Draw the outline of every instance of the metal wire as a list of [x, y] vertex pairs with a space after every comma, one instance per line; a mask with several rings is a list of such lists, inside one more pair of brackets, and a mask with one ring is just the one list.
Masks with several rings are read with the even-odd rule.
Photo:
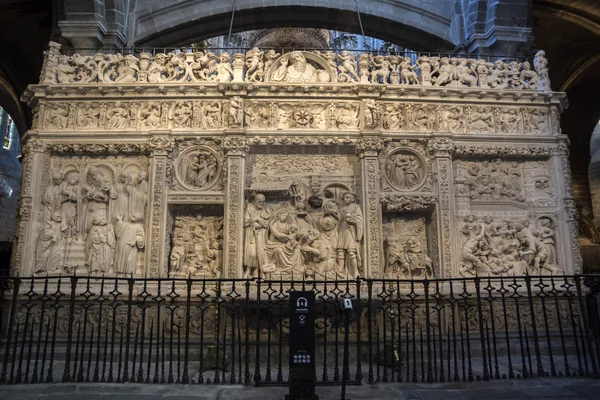
[[232, 14], [229, 28], [228, 37], [226, 47], [229, 48], [230, 44], [230, 40], [231, 36], [233, 23], [235, 14], [235, 10], [238, 2], [238, 0], [233, 0], [232, 10]]

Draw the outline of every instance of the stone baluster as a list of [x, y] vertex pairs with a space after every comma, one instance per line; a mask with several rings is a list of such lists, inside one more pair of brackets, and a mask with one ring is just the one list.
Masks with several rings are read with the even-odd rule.
[[167, 136], [153, 136], [149, 141], [149, 146], [151, 150], [150, 159], [151, 165], [150, 186], [148, 204], [148, 216], [146, 246], [148, 250], [145, 269], [147, 277], [167, 277], [168, 269], [165, 262], [166, 252], [168, 248], [167, 241], [166, 223], [167, 217], [167, 163], [174, 146], [174, 140]]
[[224, 277], [233, 278], [242, 276], [242, 268], [244, 249], [244, 192], [245, 170], [245, 157], [249, 149], [246, 138], [237, 135], [224, 137], [223, 148], [226, 156], [227, 168], [227, 175], [225, 193], [224, 240], [223, 246], [224, 252], [224, 256], [223, 271]]
[[235, 53], [233, 56], [232, 66], [233, 70], [233, 78], [232, 82], [244, 82], [244, 75], [245, 58], [244, 54], [239, 53]]
[[356, 149], [360, 164], [361, 174], [362, 198], [361, 198], [364, 220], [364, 229], [362, 265], [359, 269], [361, 276], [373, 278], [381, 277], [383, 272], [382, 235], [382, 218], [381, 205], [379, 199], [379, 162], [378, 157], [380, 152], [384, 147], [382, 138], [375, 136], [363, 136], [358, 141], [356, 145]]

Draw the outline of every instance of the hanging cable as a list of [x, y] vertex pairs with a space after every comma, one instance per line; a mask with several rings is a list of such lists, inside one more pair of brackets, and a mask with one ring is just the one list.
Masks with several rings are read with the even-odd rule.
[[363, 40], [363, 43], [367, 49], [368, 51], [370, 48], [371, 47], [367, 44], [361, 17], [359, 9], [359, 2], [358, 0], [354, 0], [356, 8], [356, 11], [360, 28]]
[[232, 10], [232, 14], [230, 24], [227, 41], [226, 47], [229, 49], [232, 30], [235, 13], [236, 5], [237, 7], [238, 0], [233, 0]]

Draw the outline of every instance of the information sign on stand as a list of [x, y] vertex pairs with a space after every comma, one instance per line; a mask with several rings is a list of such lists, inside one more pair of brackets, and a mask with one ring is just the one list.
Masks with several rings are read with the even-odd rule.
[[315, 354], [315, 299], [314, 292], [310, 291], [292, 291], [290, 294], [290, 312], [289, 316], [290, 320], [289, 369], [289, 395], [286, 396], [286, 400], [319, 400], [315, 392], [316, 375]]

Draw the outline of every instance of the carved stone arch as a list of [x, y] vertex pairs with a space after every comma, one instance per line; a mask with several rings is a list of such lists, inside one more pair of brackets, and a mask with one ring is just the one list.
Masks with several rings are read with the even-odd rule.
[[[295, 53], [299, 53], [305, 58], [308, 63], [317, 68], [319, 74], [317, 83], [333, 83], [337, 82], [337, 76], [336, 72], [328, 63], [326, 59], [319, 54], [314, 52], [298, 51], [295, 51], [283, 54], [276, 59], [266, 72], [266, 77], [265, 82], [273, 81], [273, 75], [280, 66], [283, 61], [289, 61], [291, 56]], [[328, 76], [327, 80], [322, 80], [324, 76]], [[320, 72], [324, 71], [324, 73]]]
[[[219, 181], [222, 173], [223, 165], [221, 155], [214, 149], [208, 146], [199, 145], [189, 147], [180, 153], [175, 164], [175, 177], [180, 186], [190, 191], [206, 191], [214, 188]], [[211, 172], [205, 171], [198, 171], [204, 173], [209, 173], [206, 179], [202, 178], [205, 183], [199, 186], [190, 181], [188, 174], [192, 162], [200, 155], [204, 155], [209, 160], [209, 164], [214, 163], [214, 168]], [[206, 168], [212, 167], [211, 165], [207, 165]]]

